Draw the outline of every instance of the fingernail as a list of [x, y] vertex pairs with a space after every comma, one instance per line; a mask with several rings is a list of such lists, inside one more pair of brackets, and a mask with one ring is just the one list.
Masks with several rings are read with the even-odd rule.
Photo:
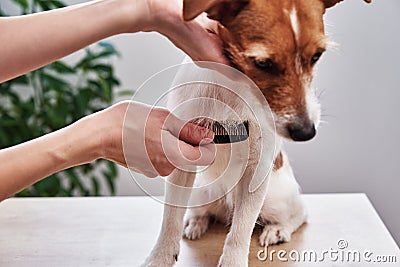
[[209, 129], [205, 128], [204, 127], [203, 138], [208, 138], [212, 140], [213, 138], [214, 140], [214, 132]]
[[213, 139], [209, 138], [205, 138], [201, 140], [199, 144], [199, 146], [206, 145], [207, 145], [213, 142]]

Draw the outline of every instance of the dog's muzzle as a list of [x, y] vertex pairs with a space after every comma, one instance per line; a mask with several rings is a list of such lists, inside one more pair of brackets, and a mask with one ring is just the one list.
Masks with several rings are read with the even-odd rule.
[[288, 127], [289, 136], [290, 136], [292, 140], [297, 141], [307, 141], [311, 139], [316, 135], [316, 131], [314, 123], [309, 123], [305, 124], [295, 124]]

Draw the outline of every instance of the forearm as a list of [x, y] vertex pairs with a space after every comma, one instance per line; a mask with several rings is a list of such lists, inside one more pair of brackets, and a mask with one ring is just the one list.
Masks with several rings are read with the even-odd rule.
[[144, 27], [143, 6], [144, 1], [136, 0], [129, 0], [132, 2], [128, 6], [125, 0], [99, 0], [59, 9], [30, 15], [14, 17], [6, 17], [0, 18], [0, 42], [1, 46], [0, 51], [0, 82], [2, 82], [33, 70], [65, 56], [90, 44], [109, 36], [125, 32], [131, 32], [140, 30]]
[[26, 187], [54, 173], [67, 168], [90, 162], [99, 157], [99, 146], [95, 131], [89, 122], [92, 118], [88, 117], [58, 131], [49, 134], [28, 142], [6, 149], [0, 150], [0, 162], [1, 166], [0, 179], [0, 201], [16, 193]]

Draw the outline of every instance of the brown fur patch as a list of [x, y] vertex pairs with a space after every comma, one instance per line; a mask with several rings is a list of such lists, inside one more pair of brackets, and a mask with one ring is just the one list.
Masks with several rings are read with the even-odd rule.
[[283, 165], [283, 157], [282, 152], [279, 152], [279, 153], [275, 159], [274, 164], [273, 170], [276, 171], [282, 167]]

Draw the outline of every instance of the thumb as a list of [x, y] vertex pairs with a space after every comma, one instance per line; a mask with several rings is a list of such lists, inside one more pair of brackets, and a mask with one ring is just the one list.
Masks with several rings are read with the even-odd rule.
[[167, 130], [173, 134], [176, 137], [185, 142], [195, 146], [199, 145], [201, 143], [202, 145], [210, 143], [214, 139], [214, 134], [211, 130], [193, 123], [189, 122], [185, 122], [179, 119], [172, 114], [170, 114], [165, 123]]
[[209, 140], [205, 139], [198, 144], [200, 145], [195, 147], [183, 141], [178, 139], [174, 136], [169, 131], [165, 131], [162, 135], [162, 141], [164, 153], [169, 162], [174, 166], [178, 167], [187, 166], [207, 166], [213, 163], [215, 159], [216, 152], [216, 148], [214, 144]]
[[206, 144], [204, 143], [209, 141], [202, 141], [198, 147], [194, 147], [182, 141], [178, 141], [179, 151], [176, 152], [180, 154], [175, 157], [177, 166], [207, 166], [213, 163], [215, 159], [216, 153], [216, 149], [215, 145], [211, 143]]
[[179, 133], [179, 139], [193, 145], [206, 144], [210, 143], [213, 139], [214, 137], [214, 133], [210, 130], [201, 126], [194, 124], [189, 122], [189, 123], [184, 124]]
[[196, 21], [191, 21], [190, 24], [191, 31], [188, 33], [188, 37], [191, 42], [193, 48], [193, 56], [189, 54], [194, 61], [209, 61], [230, 65], [229, 61], [226, 57], [223, 52], [223, 44], [219, 36], [214, 32], [205, 28], [200, 24]]

